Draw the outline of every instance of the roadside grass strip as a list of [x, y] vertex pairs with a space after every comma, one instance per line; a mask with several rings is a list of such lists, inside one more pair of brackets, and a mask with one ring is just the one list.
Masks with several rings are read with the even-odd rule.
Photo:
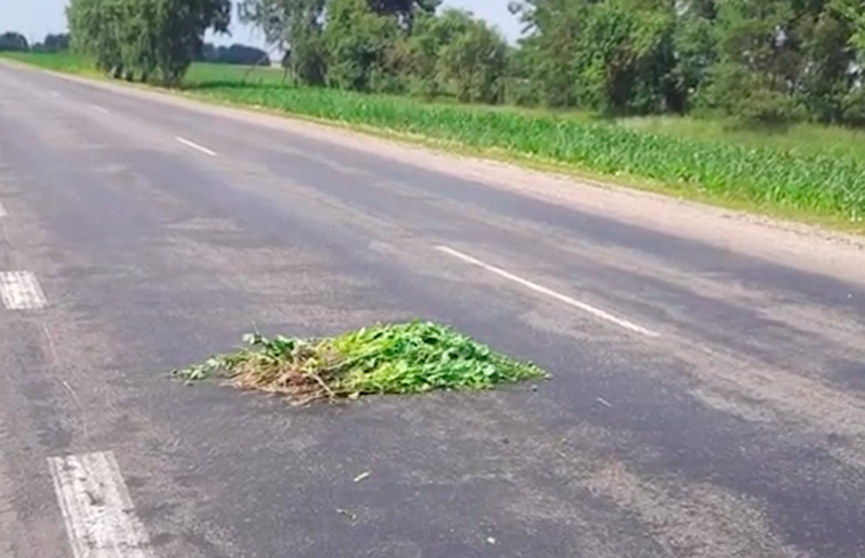
[[261, 391], [282, 396], [298, 405], [319, 401], [353, 400], [365, 395], [418, 394], [436, 390], [455, 391], [486, 390], [504, 384], [549, 377], [548, 373], [531, 363], [519, 362], [494, 350], [447, 326], [428, 322], [415, 321], [401, 324], [383, 324], [341, 334], [334, 337], [305, 339], [279, 336], [270, 338], [254, 333], [243, 336], [244, 346], [234, 353], [214, 356], [200, 363], [173, 373], [190, 383], [219, 375], [239, 389]]

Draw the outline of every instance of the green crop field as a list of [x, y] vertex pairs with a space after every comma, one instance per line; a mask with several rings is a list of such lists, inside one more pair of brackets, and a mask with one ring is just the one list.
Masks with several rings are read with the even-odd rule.
[[[186, 79], [186, 92], [218, 101], [255, 106], [300, 116], [432, 140], [457, 148], [598, 175], [616, 177], [620, 180], [705, 201], [862, 230], [865, 201], [865, 133], [814, 126], [798, 126], [784, 133], [727, 132], [719, 123], [669, 118], [624, 120], [616, 122], [537, 111], [469, 106], [452, 103], [429, 104], [405, 97], [366, 95], [331, 89], [297, 88], [283, 82], [281, 70], [263, 67], [247, 73], [247, 68], [200, 64], [193, 67]], [[14, 55], [17, 60], [57, 70], [80, 73], [88, 71], [86, 61], [71, 55]]]

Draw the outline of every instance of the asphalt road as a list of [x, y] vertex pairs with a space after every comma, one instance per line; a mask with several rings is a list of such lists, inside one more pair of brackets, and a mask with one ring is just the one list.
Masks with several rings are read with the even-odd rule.
[[[0, 65], [0, 285], [6, 296], [0, 310], [0, 556], [17, 558], [142, 557], [416, 558], [865, 557], [865, 291], [861, 284], [810, 272], [509, 191], [284, 129], [13, 66]], [[331, 333], [377, 321], [413, 318], [444, 320], [517, 357], [533, 360], [554, 373], [553, 381], [491, 393], [367, 399], [349, 406], [294, 409], [277, 400], [216, 385], [183, 386], [166, 376], [170, 370], [234, 346], [249, 329], [304, 335]]]

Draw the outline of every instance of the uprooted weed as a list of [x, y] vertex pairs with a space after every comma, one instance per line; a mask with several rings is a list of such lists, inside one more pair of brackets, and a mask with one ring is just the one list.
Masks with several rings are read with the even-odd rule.
[[176, 370], [175, 374], [190, 381], [200, 380], [221, 373], [239, 388], [260, 390], [285, 396], [300, 404], [321, 400], [354, 399], [362, 395], [379, 394], [411, 394], [439, 390], [484, 390], [500, 384], [547, 377], [547, 373], [533, 364], [516, 361], [446, 326], [427, 322], [412, 322], [407, 324], [379, 325], [322, 339], [302, 339], [279, 336], [268, 338], [256, 333], [244, 335], [245, 346], [237, 352], [213, 357], [204, 362], [182, 370]]

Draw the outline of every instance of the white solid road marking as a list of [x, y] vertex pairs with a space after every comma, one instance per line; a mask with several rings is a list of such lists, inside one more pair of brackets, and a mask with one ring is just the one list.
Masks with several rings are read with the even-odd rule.
[[42, 308], [47, 304], [46, 298], [34, 274], [26, 271], [13, 271], [11, 272], [0, 272], [0, 298], [7, 309], [14, 310], [26, 310]]
[[49, 458], [49, 465], [59, 503], [66, 527], [74, 558], [153, 558], [148, 537], [143, 525], [137, 517], [128, 491], [113, 453], [109, 451], [72, 456]]
[[637, 333], [651, 337], [659, 337], [659, 334], [627, 320], [615, 316], [605, 311], [520, 277], [500, 268], [488, 264], [471, 256], [445, 246], [435, 246], [436, 250], [447, 254], [521, 285], [531, 290], [555, 299], [586, 312], [596, 317]]
[[175, 140], [184, 145], [193, 149], [197, 150], [210, 156], [216, 156], [217, 154], [213, 151], [207, 148], [195, 143], [191, 141], [178, 136], [179, 137], [175, 137]]
[[110, 111], [104, 107], [97, 105], [93, 104], [95, 105], [90, 105], [95, 109], [103, 113], [108, 114]]

